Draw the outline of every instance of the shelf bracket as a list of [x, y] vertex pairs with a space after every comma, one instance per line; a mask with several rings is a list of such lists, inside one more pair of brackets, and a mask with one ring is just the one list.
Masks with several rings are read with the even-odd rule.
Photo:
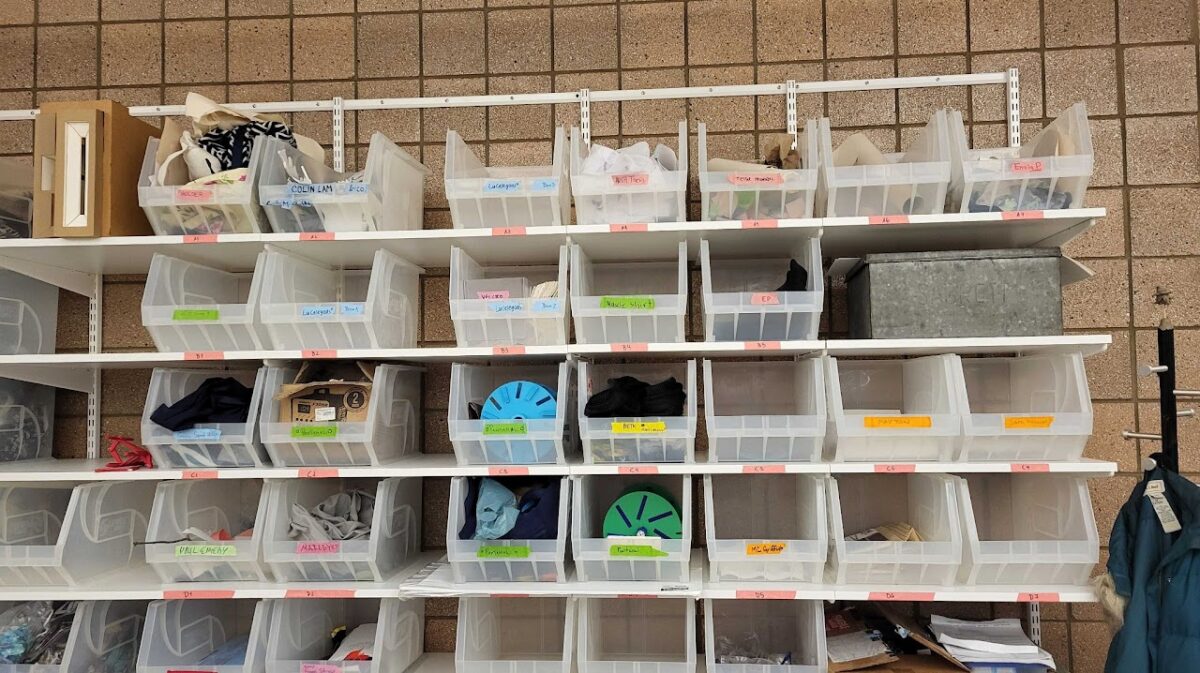
[[1028, 613], [1029, 635], [1034, 644], [1041, 646], [1042, 641], [1040, 603], [1036, 602], [1037, 601], [1028, 603]]
[[[87, 394], [87, 422], [86, 453], [88, 458], [100, 458], [101, 422], [100, 414], [101, 408], [102, 370], [98, 367], [93, 367], [90, 372], [91, 389]], [[103, 276], [97, 273], [93, 278], [94, 285], [92, 295], [89, 299], [88, 353], [98, 354], [102, 351], [103, 341]]]
[[7, 256], [0, 256], [0, 268], [7, 269], [89, 298], [94, 298], [98, 285], [96, 280], [100, 275], [80, 272]]
[[345, 169], [345, 139], [344, 135], [345, 109], [345, 103], [342, 97], [335, 96], [332, 100], [332, 135], [333, 157], [333, 169], [342, 173]]
[[591, 139], [590, 116], [590, 89], [584, 88], [579, 91], [580, 111], [580, 129], [584, 143], [590, 147]]
[[792, 137], [792, 145], [791, 149], [798, 150], [798, 128], [797, 105], [798, 83], [794, 80], [788, 80], [786, 83], [786, 109], [787, 133]]
[[1007, 70], [1007, 105], [1008, 113], [1007, 118], [1009, 138], [1009, 147], [1016, 148], [1021, 146], [1020, 92], [1019, 75], [1018, 68], [1014, 67]]

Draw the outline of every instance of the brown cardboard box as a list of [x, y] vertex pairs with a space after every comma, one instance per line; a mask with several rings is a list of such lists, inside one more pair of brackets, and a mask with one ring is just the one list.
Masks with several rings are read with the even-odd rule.
[[938, 656], [930, 655], [915, 655], [906, 654], [900, 655], [898, 661], [876, 668], [870, 669], [870, 673], [955, 673], [963, 670]]
[[[302, 423], [315, 422], [365, 422], [371, 396], [374, 365], [361, 362], [323, 364], [319, 366], [306, 362], [299, 371], [293, 383], [281, 386], [275, 398], [279, 403], [279, 417], [282, 422]], [[313, 381], [314, 376], [322, 379]]]

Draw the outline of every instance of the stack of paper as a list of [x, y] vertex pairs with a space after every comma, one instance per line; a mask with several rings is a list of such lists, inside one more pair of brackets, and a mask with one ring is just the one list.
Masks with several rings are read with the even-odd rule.
[[1033, 643], [1023, 631], [1019, 619], [999, 619], [980, 622], [959, 620], [933, 615], [931, 621], [930, 629], [945, 648], [958, 660], [974, 668], [984, 668], [988, 665], [1014, 665], [1026, 668], [1044, 667], [1051, 670], [1056, 669], [1052, 656]]

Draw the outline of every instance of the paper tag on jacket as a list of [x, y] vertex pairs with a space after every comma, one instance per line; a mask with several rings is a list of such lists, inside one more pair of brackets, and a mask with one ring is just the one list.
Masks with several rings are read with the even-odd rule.
[[1165, 533], [1172, 533], [1181, 530], [1181, 525], [1165, 496], [1165, 485], [1162, 480], [1154, 480], [1147, 483], [1145, 495], [1150, 498], [1152, 506]]

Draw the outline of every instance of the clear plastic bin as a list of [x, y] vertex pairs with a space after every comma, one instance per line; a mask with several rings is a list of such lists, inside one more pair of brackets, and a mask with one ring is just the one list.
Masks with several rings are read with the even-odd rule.
[[[270, 581], [270, 576], [262, 559], [263, 532], [255, 527], [256, 521], [265, 521], [266, 500], [262, 497], [263, 481], [247, 479], [204, 479], [160, 482], [157, 488], [146, 537], [145, 558], [165, 583], [183, 582]], [[223, 530], [233, 539], [149, 544], [158, 541], [171, 541], [189, 538], [188, 528], [211, 534]]]
[[705, 522], [710, 579], [716, 582], [753, 580], [819, 583], [822, 579], [828, 547], [825, 481], [815, 476], [776, 474], [724, 474], [704, 476]]
[[30, 238], [32, 234], [33, 188], [33, 170], [31, 166], [24, 164], [13, 158], [2, 158], [0, 162], [0, 239]]
[[[454, 246], [451, 250], [449, 307], [458, 345], [462, 347], [473, 347], [520, 344], [526, 346], [562, 345], [567, 343], [569, 318], [567, 290], [568, 247], [560, 246], [558, 266], [482, 267], [460, 248]], [[534, 288], [544, 282], [557, 282], [557, 293], [554, 297], [532, 298]]]
[[[709, 241], [701, 240], [700, 247], [703, 303], [706, 341], [760, 341], [812, 340], [817, 337], [824, 297], [822, 262], [819, 239], [806, 238], [789, 257], [781, 256], [770, 259], [711, 259]], [[808, 273], [807, 291], [776, 291], [785, 281], [791, 260], [798, 261]]]
[[263, 268], [261, 315], [274, 347], [278, 349], [359, 349], [406, 348], [415, 346], [419, 311], [420, 274], [425, 271], [384, 250], [376, 250], [371, 270], [340, 270], [269, 248]]
[[[568, 404], [575, 394], [570, 362], [556, 364], [511, 366], [499, 365], [477, 365], [454, 363], [451, 369], [448, 427], [449, 435], [458, 463], [464, 465], [565, 464], [567, 452], [577, 453], [572, 410]], [[470, 403], [483, 404], [497, 388], [511, 381], [530, 381], [546, 387], [555, 393], [555, 419], [525, 419], [517, 423], [472, 419], [468, 408]]]
[[[356, 598], [352, 599], [279, 600], [279, 608], [268, 639], [266, 673], [402, 673], [423, 654], [424, 646], [424, 600], [413, 600]], [[336, 651], [330, 634], [339, 626], [345, 626], [348, 634], [361, 626], [375, 631], [372, 659], [365, 661], [331, 661], [327, 659]]]
[[152, 505], [155, 485], [153, 481], [113, 482], [91, 483], [73, 487], [69, 484], [17, 485], [0, 486], [0, 586], [80, 585], [91, 578], [113, 571], [141, 565], [141, 555], [133, 543], [144, 541], [148, 515]]
[[803, 169], [753, 171], [713, 171], [709, 169], [706, 126], [703, 122], [698, 125], [699, 179], [701, 194], [701, 216], [703, 220], [785, 219], [809, 218], [813, 216], [818, 177], [818, 144], [817, 121], [808, 120], [802, 132], [803, 144], [797, 148], [801, 156]]
[[[838, 584], [952, 585], [961, 564], [963, 552], [956, 478], [948, 475], [914, 473], [910, 474], [843, 474], [828, 480], [827, 487], [831, 550], [827, 579]], [[923, 542], [849, 541], [844, 538], [887, 523], [906, 523], [914, 526]]]
[[69, 642], [63, 660], [63, 673], [134, 673], [148, 606], [147, 601], [123, 600], [108, 601], [82, 601], [78, 604], [75, 620], [76, 630]]
[[368, 403], [367, 418], [365, 422], [283, 422], [280, 415], [280, 403], [274, 398], [282, 385], [295, 379], [298, 369], [291, 367], [268, 367], [264, 379], [260, 430], [263, 443], [274, 465], [286, 467], [380, 465], [417, 452], [420, 426], [421, 369], [399, 365], [376, 365]]
[[580, 598], [578, 602], [578, 673], [693, 673], [696, 668], [696, 647], [695, 600], [688, 598]]
[[[278, 139], [266, 138], [258, 196], [274, 232], [349, 232], [421, 229], [423, 220], [424, 178], [430, 172], [427, 168], [380, 132], [375, 132], [370, 139], [365, 168], [359, 180], [349, 181], [353, 173], [339, 173]], [[286, 165], [291, 165], [296, 174], [310, 181], [305, 183], [292, 180]]]
[[[673, 363], [592, 363], [581, 361], [578, 369], [581, 392], [577, 396], [578, 418], [584, 455], [586, 463], [693, 463], [697, 418], [696, 360]], [[591, 396], [608, 388], [609, 380], [629, 375], [653, 386], [672, 377], [682, 384], [685, 395], [684, 415], [671, 417], [628, 417], [590, 418], [585, 415], [586, 404]]]
[[262, 164], [264, 143], [256, 143], [249, 160], [245, 180], [234, 184], [193, 186], [186, 183], [159, 185], [153, 179], [155, 171], [155, 158], [160, 142], [158, 138], [149, 138], [138, 186], [139, 202], [156, 235], [259, 233], [268, 229], [257, 195], [259, 175]]
[[[226, 599], [204, 600], [155, 600], [149, 605], [136, 666], [137, 673], [175, 673], [183, 670], [210, 673], [259, 673], [264, 670], [267, 638], [279, 601], [230, 600]], [[239, 640], [246, 642], [243, 662], [223, 664], [205, 661], [224, 645]], [[219, 660], [224, 661], [225, 657], [218, 654]]]
[[268, 333], [260, 318], [261, 284], [265, 254], [259, 254], [253, 274], [232, 273], [161, 254], [155, 254], [151, 263], [142, 300], [142, 323], [150, 334], [159, 352], [267, 350], [272, 347]]
[[1086, 585], [1099, 556], [1098, 534], [1086, 478], [1072, 475], [992, 474], [965, 474], [957, 480], [964, 532], [963, 561], [958, 581], [972, 585]]
[[457, 673], [572, 673], [575, 632], [575, 605], [573, 599], [564, 597], [468, 597], [459, 599], [455, 659]]
[[516, 166], [486, 167], [456, 131], [448, 130], [446, 139], [444, 182], [454, 229], [554, 226], [570, 225], [570, 192], [568, 188], [568, 168], [564, 128], [555, 129], [552, 164], [548, 166]]
[[10, 379], [0, 378], [0, 463], [21, 460], [48, 458], [52, 457], [56, 391], [53, 387]]
[[[824, 615], [821, 601], [777, 600], [706, 600], [703, 604], [707, 673], [826, 673], [827, 658]], [[745, 652], [748, 646], [758, 652], [791, 656], [789, 663], [776, 665], [741, 663], [721, 663], [723, 655]]]
[[708, 458], [710, 462], [820, 462], [826, 427], [826, 406], [823, 362], [816, 358], [788, 361], [736, 362], [703, 360]]
[[12, 271], [0, 270], [0, 355], [44, 354], [55, 352], [59, 293], [57, 287]]
[[945, 110], [938, 110], [904, 152], [883, 155], [889, 163], [881, 165], [834, 166], [832, 162], [833, 151], [829, 120], [823, 117], [818, 124], [822, 166], [817, 202], [823, 205], [825, 217], [941, 214], [944, 209], [947, 186], [951, 173], [948, 125]]
[[[421, 548], [422, 483], [420, 478], [325, 478], [268, 480], [266, 487], [266, 513], [262, 522], [265, 558], [279, 582], [311, 581], [383, 581]], [[367, 539], [324, 541], [302, 541], [290, 537], [293, 509], [299, 507], [310, 511], [330, 497], [351, 490], [360, 490], [374, 495], [375, 501], [372, 513], [371, 532]]]
[[[672, 171], [640, 172], [613, 174], [586, 174], [581, 171], [590, 150], [578, 128], [571, 128], [571, 186], [574, 199], [577, 223], [581, 225], [599, 225], [629, 223], [673, 222], [687, 220], [686, 207], [688, 155], [687, 121], [679, 121], [676, 151], [678, 168]], [[653, 155], [655, 143], [651, 143], [650, 151]]]
[[[652, 475], [585, 475], [572, 480], [571, 539], [576, 571], [579, 581], [616, 581], [637, 580], [671, 582], [685, 582], [689, 580], [692, 531], [692, 479], [690, 475]], [[642, 486], [670, 496], [682, 520], [682, 536], [678, 539], [664, 539], [652, 534], [645, 537], [604, 537], [603, 521], [610, 508], [620, 496], [631, 490], [642, 490]]]
[[577, 343], [587, 344], [666, 342], [681, 342], [685, 341], [684, 321], [687, 308], [687, 248], [685, 242], [679, 242], [676, 260], [661, 262], [591, 262], [578, 245], [571, 245], [570, 298]]
[[514, 539], [489, 540], [459, 539], [459, 533], [466, 520], [465, 503], [469, 487], [466, 477], [454, 477], [451, 482], [448, 519], [446, 533], [447, 557], [454, 573], [456, 582], [566, 582], [565, 562], [567, 541], [567, 527], [571, 488], [568, 477], [561, 477], [560, 485], [557, 539], [524, 540]]
[[1084, 199], [1094, 165], [1093, 149], [1085, 102], [1078, 102], [1063, 112], [1033, 139], [1016, 148], [969, 149], [966, 129], [960, 111], [950, 111], [948, 115], [950, 150], [952, 165], [948, 207], [963, 212], [983, 212], [1080, 208], [1084, 206]]
[[843, 462], [949, 461], [954, 458], [961, 444], [963, 410], [959, 389], [959, 357], [954, 355], [938, 355], [911, 359], [875, 360], [839, 360], [831, 357], [825, 358], [825, 379], [828, 407], [826, 447], [833, 451], [833, 461]]
[[964, 416], [964, 438], [960, 461], [1072, 461], [1080, 459], [1093, 428], [1093, 412], [1082, 355], [1078, 353], [1057, 353], [1009, 358], [963, 358], [961, 370], [965, 395], [962, 405]]
[[[152, 454], [156, 467], [173, 468], [208, 467], [261, 467], [269, 464], [269, 458], [259, 439], [259, 414], [262, 407], [267, 368], [261, 368], [257, 371], [178, 369], [155, 368], [152, 374], [141, 421], [141, 442]], [[200, 423], [189, 429], [172, 431], [152, 421], [151, 417], [160, 405], [172, 405], [194, 392], [207, 380], [214, 377], [235, 379], [253, 390], [246, 423]]]

